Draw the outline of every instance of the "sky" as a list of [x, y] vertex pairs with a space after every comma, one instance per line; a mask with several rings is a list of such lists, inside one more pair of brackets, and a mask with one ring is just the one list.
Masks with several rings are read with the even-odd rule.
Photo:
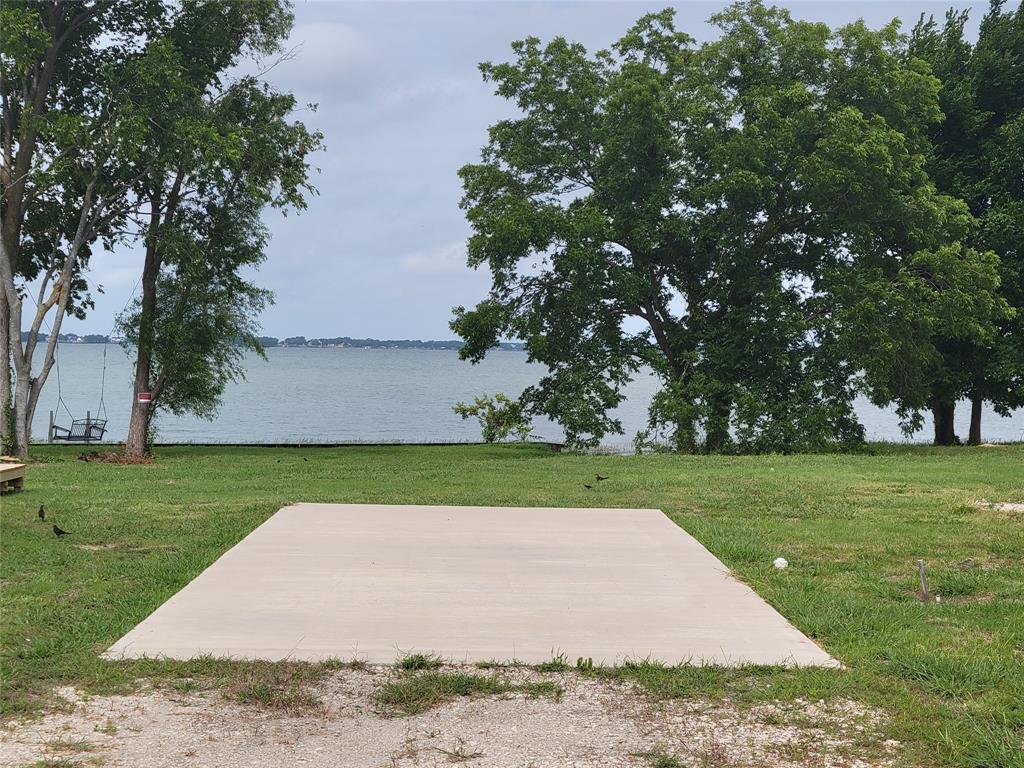
[[[301, 214], [268, 211], [264, 218], [273, 236], [255, 281], [274, 292], [277, 302], [261, 317], [265, 335], [277, 336], [453, 339], [448, 326], [453, 305], [473, 305], [487, 294], [489, 274], [466, 267], [464, 242], [471, 231], [459, 206], [461, 187], [457, 172], [463, 164], [478, 161], [489, 124], [514, 114], [514, 109], [480, 79], [478, 63], [510, 59], [510, 42], [533, 34], [543, 40], [562, 35], [596, 50], [616, 41], [641, 14], [673, 5], [678, 27], [701, 41], [714, 36], [705, 20], [725, 3], [561, 2], [533, 3], [501, 2], [343, 2], [295, 1], [295, 26], [286, 47], [294, 53], [265, 76], [275, 87], [293, 92], [301, 104], [317, 103], [317, 111], [303, 111], [296, 116], [324, 134], [326, 150], [313, 157], [317, 194]], [[142, 269], [139, 251], [123, 247], [113, 253], [99, 252], [92, 257], [90, 283], [104, 287], [86, 320], [65, 319], [64, 332], [109, 334], [115, 316], [130, 299]], [[950, 2], [819, 2], [781, 2], [798, 18], [824, 21], [834, 26], [861, 18], [874, 28], [900, 17], [908, 30], [923, 12], [942, 18]], [[956, 3], [970, 9], [973, 35], [988, 2]]]

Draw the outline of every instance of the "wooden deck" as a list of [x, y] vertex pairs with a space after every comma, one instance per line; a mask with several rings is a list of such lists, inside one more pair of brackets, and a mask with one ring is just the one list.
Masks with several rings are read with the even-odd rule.
[[0, 463], [0, 494], [12, 493], [23, 489], [25, 472], [25, 464], [19, 463]]

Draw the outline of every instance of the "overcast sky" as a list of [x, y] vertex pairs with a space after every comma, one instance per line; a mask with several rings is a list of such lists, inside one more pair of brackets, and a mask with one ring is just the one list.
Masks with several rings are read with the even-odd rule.
[[[465, 267], [464, 242], [469, 230], [458, 204], [461, 194], [457, 168], [478, 158], [488, 125], [512, 112], [479, 77], [478, 62], [508, 60], [510, 42], [531, 34], [546, 40], [559, 35], [584, 43], [591, 51], [611, 44], [642, 14], [668, 5], [635, 2], [463, 3], [355, 3], [306, 0], [295, 4], [296, 23], [289, 44], [297, 55], [267, 75], [276, 87], [293, 91], [301, 102], [318, 102], [318, 111], [303, 113], [302, 119], [325, 134], [326, 151], [312, 159], [321, 171], [314, 181], [320, 192], [301, 215], [266, 214], [273, 238], [257, 282], [275, 291], [276, 303], [263, 317], [264, 333], [281, 337], [292, 335], [438, 339], [454, 337], [448, 326], [453, 305], [472, 305], [487, 293], [488, 274]], [[138, 281], [142, 260], [135, 251], [95, 254], [89, 281], [106, 289], [86, 321], [65, 320], [65, 332], [107, 333]], [[949, 2], [818, 2], [783, 2], [797, 17], [839, 24], [861, 17], [876, 27], [897, 16], [910, 28], [922, 12], [943, 16]], [[702, 41], [712, 33], [704, 21], [725, 3], [677, 3], [677, 26]], [[959, 3], [971, 9], [972, 34], [988, 2]]]

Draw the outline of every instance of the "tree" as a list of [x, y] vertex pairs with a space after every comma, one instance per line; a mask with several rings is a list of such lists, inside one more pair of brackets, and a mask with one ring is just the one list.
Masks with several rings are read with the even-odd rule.
[[[3, 105], [0, 247], [0, 352], [4, 369], [0, 381], [0, 421], [13, 420], [13, 448], [20, 455], [27, 454], [32, 419], [38, 397], [52, 367], [64, 314], [81, 314], [92, 305], [82, 277], [92, 243], [99, 239], [112, 240], [126, 217], [126, 195], [132, 182], [121, 173], [130, 155], [143, 116], [134, 102], [123, 97], [125, 85], [141, 71], [160, 77], [141, 61], [137, 41], [157, 26], [164, 12], [160, 3], [147, 0], [129, 3], [100, 0], [77, 3], [54, 0], [37, 3], [6, 2], [0, 10], [0, 93]], [[53, 313], [41, 366], [34, 372], [34, 354], [44, 325]], [[34, 293], [35, 312], [23, 339], [23, 301]], [[7, 424], [0, 423], [0, 434], [8, 434]], [[14, 391], [11, 405], [12, 367]]]
[[[909, 58], [895, 22], [876, 32], [857, 22], [832, 32], [826, 25], [795, 21], [784, 11], [748, 1], [712, 17], [721, 38], [699, 46], [673, 27], [671, 10], [645, 16], [610, 50], [588, 55], [583, 46], [558, 38], [544, 46], [534, 37], [513, 44], [514, 62], [480, 65], [485, 78], [523, 114], [493, 125], [480, 163], [462, 167], [466, 215], [474, 231], [467, 246], [470, 266], [488, 265], [493, 277], [490, 295], [473, 309], [456, 308], [452, 327], [467, 341], [461, 355], [477, 362], [505, 336], [523, 338], [531, 359], [547, 365], [548, 375], [522, 396], [532, 413], [544, 413], [564, 425], [569, 443], [590, 444], [622, 426], [607, 413], [622, 399], [621, 388], [642, 365], [652, 368], [663, 384], [652, 402], [649, 436], [684, 450], [797, 450], [860, 442], [864, 434], [851, 409], [859, 371], [874, 364], [873, 351], [855, 341], [865, 318], [863, 304], [869, 293], [929, 322], [951, 302], [936, 303], [944, 287], [927, 276], [928, 266], [964, 270], [982, 295], [992, 265], [979, 253], [952, 243], [971, 223], [964, 205], [937, 193], [923, 169], [928, 126], [939, 118], [936, 81], [924, 63]], [[930, 335], [885, 322], [876, 324], [876, 339], [916, 361], [932, 354]], [[887, 380], [877, 369], [863, 384]]]
[[[253, 76], [225, 85], [221, 79], [246, 53], [275, 53], [293, 22], [286, 5], [276, 0], [220, 2], [186, 2], [165, 35], [150, 44], [168, 59], [176, 77], [174, 118], [153, 124], [143, 142], [147, 149], [134, 193], [144, 209], [143, 239], [145, 250], [140, 299], [121, 320], [127, 342], [136, 348], [134, 396], [125, 453], [136, 457], [146, 451], [152, 417], [160, 408], [212, 417], [227, 382], [241, 375], [240, 359], [246, 347], [262, 354], [255, 318], [271, 297], [239, 274], [263, 260], [268, 231], [259, 219], [264, 206], [303, 209], [305, 193], [309, 192], [307, 155], [320, 147], [321, 136], [288, 119], [296, 104], [292, 95], [277, 93]], [[152, 395], [148, 401], [138, 396], [145, 391]]]
[[469, 404], [458, 402], [453, 407], [453, 411], [464, 420], [475, 417], [480, 425], [484, 442], [491, 443], [505, 440], [511, 435], [515, 435], [518, 440], [525, 441], [529, 435], [531, 428], [530, 418], [525, 414], [523, 405], [519, 400], [515, 400], [502, 393], [497, 393], [494, 399], [485, 394], [475, 398], [473, 403]]
[[936, 342], [942, 354], [931, 393], [936, 445], [956, 442], [953, 426], [955, 402], [966, 396], [972, 403], [969, 443], [980, 444], [982, 407], [988, 400], [1002, 416], [1024, 405], [1024, 177], [1021, 170], [1021, 143], [1024, 121], [1024, 8], [1005, 13], [1001, 0], [994, 0], [980, 26], [978, 42], [972, 46], [963, 35], [968, 12], [949, 11], [941, 28], [932, 17], [920, 19], [912, 35], [911, 52], [929, 62], [942, 84], [939, 97], [944, 117], [930, 131], [934, 147], [927, 167], [939, 190], [965, 200], [980, 224], [969, 238], [976, 248], [995, 251], [999, 258], [999, 297], [1006, 305], [995, 334], [978, 340], [941, 337]]

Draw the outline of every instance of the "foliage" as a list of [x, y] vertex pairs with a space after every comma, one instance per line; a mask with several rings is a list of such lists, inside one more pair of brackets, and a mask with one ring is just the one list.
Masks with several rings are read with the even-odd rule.
[[465, 420], [475, 416], [481, 427], [483, 439], [487, 444], [506, 440], [511, 434], [521, 441], [526, 441], [531, 429], [531, 422], [525, 411], [525, 407], [522, 401], [512, 399], [503, 393], [497, 393], [494, 399], [485, 394], [475, 398], [472, 405], [460, 402], [453, 406], [453, 411]]
[[[40, 393], [54, 362], [56, 340], [66, 313], [82, 317], [93, 304], [83, 274], [96, 241], [109, 247], [122, 236], [128, 218], [132, 163], [138, 160], [142, 127], [155, 119], [151, 102], [141, 103], [130, 97], [137, 74], [159, 83], [163, 70], [145, 54], [145, 41], [159, 30], [173, 9], [155, 0], [61, 2], [10, 2], [0, 8], [0, 96], [2, 103], [0, 198], [0, 366], [0, 432], [4, 432], [10, 393], [7, 373], [12, 367], [16, 375], [13, 401], [14, 449], [23, 456], [27, 451], [32, 419]], [[34, 308], [23, 338], [23, 301], [33, 293]], [[43, 325], [49, 325], [49, 338], [37, 361], [36, 352]]]
[[[936, 193], [924, 169], [929, 126], [940, 118], [937, 82], [924, 63], [910, 58], [895, 23], [873, 32], [860, 22], [837, 29], [791, 19], [788, 12], [747, 1], [712, 17], [721, 37], [701, 45], [674, 28], [671, 10], [645, 16], [611, 48], [591, 55], [580, 45], [558, 37], [546, 45], [531, 37], [513, 44], [514, 62], [480, 65], [484, 76], [521, 114], [493, 125], [480, 163], [463, 167], [464, 207], [474, 231], [468, 245], [469, 265], [490, 267], [491, 294], [473, 309], [457, 308], [452, 326], [466, 341], [462, 356], [477, 361], [503, 337], [523, 338], [531, 359], [547, 365], [548, 375], [522, 396], [530, 410], [561, 422], [570, 442], [591, 444], [622, 427], [608, 414], [621, 400], [621, 388], [641, 367], [650, 366], [663, 382], [651, 412], [651, 430], [680, 450], [787, 450], [860, 442], [864, 435], [850, 408], [858, 371], [867, 370], [864, 386], [880, 401], [898, 384], [884, 366], [907, 370], [938, 355], [927, 329], [939, 323], [965, 336], [987, 336], [999, 308], [991, 296], [994, 264], [988, 256], [956, 243], [972, 225], [965, 205]], [[902, 312], [897, 321], [879, 308], [891, 306]]]
[[[965, 37], [966, 12], [950, 11], [941, 27], [933, 18], [922, 18], [912, 33], [911, 53], [929, 62], [942, 84], [939, 97], [944, 116], [930, 131], [934, 147], [927, 168], [939, 189], [966, 201], [980, 225], [971, 232], [970, 241], [980, 249], [989, 249], [997, 255], [998, 297], [1006, 306], [993, 333], [961, 336], [944, 327], [935, 328], [941, 357], [932, 376], [932, 395], [952, 402], [964, 396], [992, 402], [998, 413], [1006, 414], [1024, 403], [1024, 154], [1024, 7], [1007, 12], [997, 0], [981, 21], [978, 40], [973, 46]], [[904, 407], [914, 408], [919, 404], [900, 398]]]
[[150, 54], [166, 60], [175, 80], [173, 117], [154, 124], [142, 140], [148, 149], [134, 193], [149, 211], [140, 236], [145, 246], [140, 298], [119, 320], [127, 342], [137, 350], [136, 387], [152, 391], [152, 404], [134, 406], [127, 450], [138, 453], [146, 423], [159, 408], [213, 418], [226, 383], [242, 376], [241, 358], [247, 348], [262, 354], [257, 318], [272, 296], [242, 276], [263, 261], [269, 233], [260, 216], [266, 207], [302, 209], [310, 192], [308, 154], [319, 150], [322, 136], [289, 119], [297, 104], [291, 94], [277, 92], [254, 76], [225, 82], [225, 74], [246, 55], [276, 53], [293, 23], [286, 5], [276, 0], [186, 4], [165, 35], [151, 42]]

